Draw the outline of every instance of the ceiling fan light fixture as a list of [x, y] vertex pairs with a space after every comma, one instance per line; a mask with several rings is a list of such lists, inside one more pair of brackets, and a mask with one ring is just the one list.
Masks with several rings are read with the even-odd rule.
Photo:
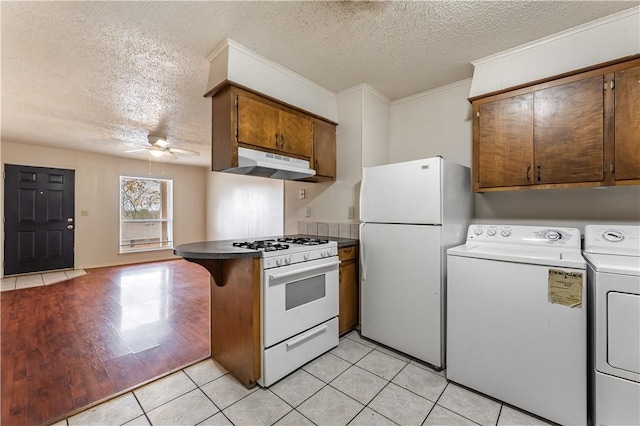
[[155, 149], [150, 149], [152, 150], [149, 150], [150, 155], [157, 158], [161, 157], [164, 155], [164, 151]]
[[166, 137], [154, 135], [149, 135], [148, 138], [149, 143], [153, 146], [158, 146], [162, 148], [166, 148], [169, 144], [169, 143], [166, 138]]

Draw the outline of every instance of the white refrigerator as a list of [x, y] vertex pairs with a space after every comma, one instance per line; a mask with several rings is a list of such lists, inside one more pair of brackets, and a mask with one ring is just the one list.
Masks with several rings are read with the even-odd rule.
[[363, 168], [360, 199], [361, 309], [361, 334], [365, 337], [412, 356], [439, 369], [445, 366], [446, 249], [464, 243], [471, 217], [473, 204], [469, 168], [437, 157], [379, 166]]

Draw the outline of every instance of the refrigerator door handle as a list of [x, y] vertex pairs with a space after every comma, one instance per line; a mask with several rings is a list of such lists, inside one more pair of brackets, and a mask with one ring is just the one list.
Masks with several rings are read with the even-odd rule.
[[366, 268], [364, 252], [364, 246], [365, 248], [364, 239], [364, 235], [363, 230], [365, 223], [361, 223], [359, 227], [359, 233], [360, 245], [359, 250], [360, 262], [361, 268], [362, 266], [361, 277], [362, 281], [366, 281]]

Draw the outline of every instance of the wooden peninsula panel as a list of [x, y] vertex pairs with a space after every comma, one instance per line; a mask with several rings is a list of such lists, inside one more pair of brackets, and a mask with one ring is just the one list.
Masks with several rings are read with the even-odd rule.
[[222, 272], [223, 286], [215, 282], [212, 275], [211, 288], [211, 355], [244, 385], [251, 388], [261, 376], [260, 361], [260, 258], [239, 258], [224, 261], [224, 267]]
[[226, 259], [210, 259], [186, 258], [186, 260], [199, 264], [208, 270], [211, 275], [210, 295], [211, 356], [241, 383], [248, 388], [253, 387], [261, 376], [260, 319], [260, 257], [238, 257]]

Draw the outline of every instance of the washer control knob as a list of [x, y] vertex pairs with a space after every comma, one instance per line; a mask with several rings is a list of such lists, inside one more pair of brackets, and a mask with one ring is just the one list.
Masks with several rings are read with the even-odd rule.
[[496, 230], [494, 229], [488, 229], [487, 232], [488, 235], [491, 236], [495, 236], [496, 234]]
[[550, 241], [556, 241], [561, 239], [561, 235], [559, 232], [555, 231], [549, 231], [545, 234], [545, 238]]
[[474, 234], [477, 235], [481, 235], [483, 231], [482, 228], [475, 228], [473, 231]]
[[501, 231], [501, 235], [504, 237], [509, 237], [511, 235], [511, 231], [509, 229], [505, 229]]

